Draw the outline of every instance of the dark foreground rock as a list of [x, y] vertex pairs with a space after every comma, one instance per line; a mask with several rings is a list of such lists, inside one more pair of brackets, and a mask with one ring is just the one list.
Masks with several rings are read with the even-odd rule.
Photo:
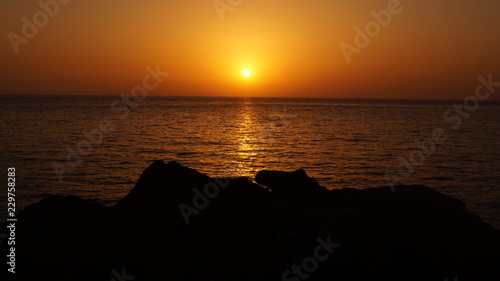
[[[229, 280], [233, 281], [286, 280], [399, 280], [426, 281], [461, 280], [500, 280], [500, 232], [466, 210], [465, 203], [422, 186], [400, 186], [393, 194], [388, 188], [328, 190], [320, 186], [302, 170], [291, 173], [262, 170], [256, 177], [257, 185], [246, 178], [214, 179], [174, 162], [156, 162], [146, 169], [131, 192], [113, 207], [105, 207], [93, 201], [71, 196], [66, 197], [54, 196], [27, 207], [20, 215], [16, 230], [16, 280], [138, 280], [164, 281], [175, 280]], [[1, 243], [2, 259], [7, 256], [7, 243]]]

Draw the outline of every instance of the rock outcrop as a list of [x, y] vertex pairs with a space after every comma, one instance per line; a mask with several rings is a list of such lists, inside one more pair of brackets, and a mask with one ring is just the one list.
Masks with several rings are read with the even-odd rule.
[[[16, 229], [16, 280], [163, 280], [167, 281], [226, 280], [236, 281], [281, 280], [364, 280], [410, 280], [435, 281], [452, 280], [456, 277], [461, 281], [500, 280], [500, 232], [467, 210], [465, 204], [459, 200], [439, 193], [423, 186], [401, 186], [393, 194], [388, 188], [327, 190], [301, 170], [293, 172], [262, 171], [257, 174], [255, 183], [246, 178], [214, 179], [174, 162], [155, 162], [144, 171], [134, 188], [116, 205], [109, 207], [73, 196], [58, 196], [50, 197], [28, 207], [20, 214]], [[2, 257], [6, 257], [7, 244], [1, 243]]]

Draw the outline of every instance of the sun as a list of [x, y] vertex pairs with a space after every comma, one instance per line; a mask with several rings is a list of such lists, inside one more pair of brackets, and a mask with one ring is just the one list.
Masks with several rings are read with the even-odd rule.
[[247, 69], [248, 70], [244, 70], [243, 73], [243, 74], [245, 77], [249, 77], [251, 75], [251, 71]]

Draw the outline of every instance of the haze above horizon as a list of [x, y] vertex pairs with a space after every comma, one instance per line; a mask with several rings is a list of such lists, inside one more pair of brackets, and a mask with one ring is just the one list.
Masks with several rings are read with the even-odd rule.
[[2, 94], [31, 94], [119, 95], [142, 83], [146, 67], [158, 67], [171, 74], [149, 94], [161, 96], [311, 97], [319, 98], [404, 99], [448, 99], [459, 100], [474, 93], [480, 75], [493, 75], [493, 81], [500, 81], [500, 39], [497, 35], [500, 24], [500, 2], [491, 0], [465, 1], [442, 0], [433, 2], [384, 0], [347, 2], [322, 0], [310, 1], [300, 0], [291, 2], [283, 0], [197, 1], [150, 0], [138, 1], [70, 1], [43, 0], [39, 1], [3, 1], [0, 5], [4, 43], [0, 45], [2, 56]]

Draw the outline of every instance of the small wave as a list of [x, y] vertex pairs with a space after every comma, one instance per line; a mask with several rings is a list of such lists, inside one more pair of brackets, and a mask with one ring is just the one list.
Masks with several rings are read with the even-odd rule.
[[183, 156], [192, 155], [196, 154], [196, 152], [179, 152], [175, 155], [179, 156]]
[[452, 181], [453, 179], [449, 177], [426, 177], [428, 178], [423, 178], [423, 180], [429, 180], [444, 181]]
[[359, 138], [356, 138], [352, 139], [347, 139], [344, 141], [349, 142], [373, 142], [376, 140], [367, 139]]

